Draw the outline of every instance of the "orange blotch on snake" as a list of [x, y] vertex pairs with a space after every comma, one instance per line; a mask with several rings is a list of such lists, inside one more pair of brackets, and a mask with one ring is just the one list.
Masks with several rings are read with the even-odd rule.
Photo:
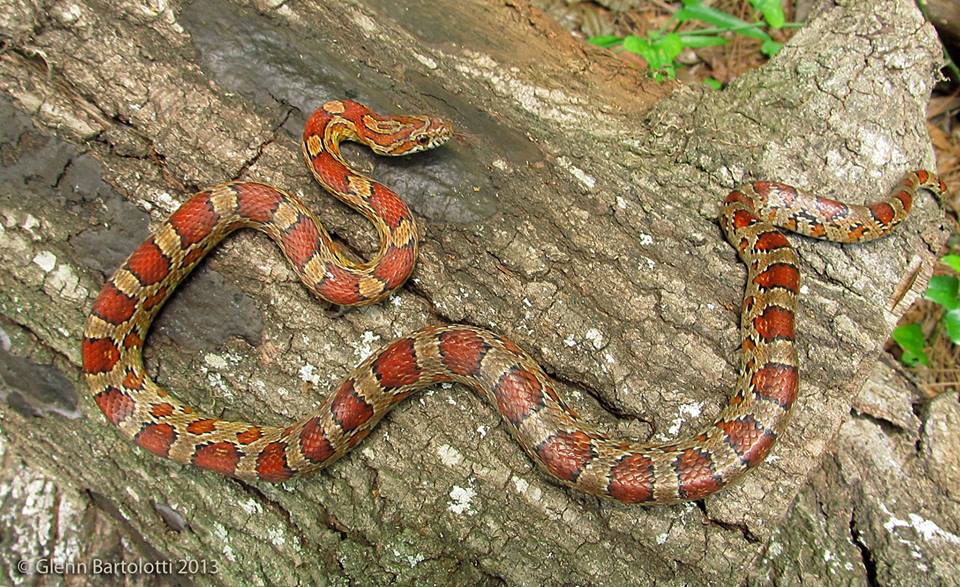
[[349, 178], [354, 175], [328, 152], [324, 151], [313, 158], [312, 162], [314, 170], [321, 180], [321, 182], [330, 186], [336, 191], [343, 193], [349, 192]]
[[789, 409], [797, 397], [798, 381], [797, 369], [790, 365], [775, 363], [768, 363], [753, 374], [751, 384], [755, 391], [760, 397], [774, 401], [785, 409]]
[[209, 470], [225, 475], [229, 476], [234, 474], [236, 466], [240, 459], [240, 455], [235, 445], [228, 442], [222, 441], [200, 446], [195, 452], [193, 456], [193, 464], [201, 468]]
[[387, 290], [392, 290], [400, 286], [410, 275], [413, 269], [415, 262], [413, 248], [412, 246], [397, 247], [391, 245], [386, 251], [380, 262], [374, 270], [373, 275], [377, 278], [383, 281]]
[[895, 211], [890, 204], [883, 202], [879, 202], [868, 207], [873, 217], [880, 223], [884, 225], [890, 224], [893, 220], [895, 216]]
[[145, 286], [153, 284], [162, 280], [168, 275], [170, 268], [169, 260], [156, 244], [153, 236], [139, 246], [129, 258], [126, 263], [127, 269]]
[[386, 348], [374, 362], [372, 368], [382, 386], [389, 391], [393, 388], [412, 384], [418, 381], [422, 373], [417, 362], [413, 339], [409, 338], [403, 338], [396, 341]]
[[738, 202], [752, 209], [754, 205], [751, 198], [750, 198], [745, 194], [738, 190], [736, 190], [729, 193], [726, 197], [723, 202], [725, 204], [730, 204], [736, 202]]
[[769, 191], [777, 185], [768, 181], [759, 180], [752, 183], [751, 186], [756, 193], [763, 198], [767, 198]]
[[759, 221], [759, 217], [755, 214], [746, 210], [736, 210], [733, 215], [733, 222], [736, 229], [741, 229], [751, 225]]
[[787, 237], [780, 232], [773, 230], [775, 231], [766, 232], [758, 235], [754, 248], [761, 251], [771, 251], [790, 246]]
[[282, 199], [282, 195], [275, 189], [261, 184], [251, 183], [235, 184], [238, 207], [238, 214], [243, 217], [258, 222], [268, 222]]
[[795, 336], [794, 312], [775, 306], [769, 306], [764, 309], [762, 314], [754, 318], [753, 323], [755, 329], [761, 338], [766, 342], [770, 342], [777, 339], [793, 341]]
[[287, 256], [297, 268], [302, 268], [307, 261], [317, 252], [319, 244], [319, 232], [314, 222], [308, 216], [300, 215], [297, 222], [282, 235], [282, 245]]
[[350, 432], [366, 423], [374, 413], [373, 406], [367, 402], [355, 391], [353, 379], [348, 379], [337, 389], [331, 404], [331, 411], [336, 422], [346, 432]]
[[788, 290], [794, 293], [798, 293], [800, 276], [798, 270], [792, 265], [784, 263], [775, 263], [770, 265], [762, 272], [757, 275], [753, 280], [755, 284], [764, 289], [781, 288]]
[[724, 432], [727, 443], [740, 455], [742, 462], [751, 467], [760, 463], [772, 445], [774, 438], [773, 434], [766, 430], [751, 415], [745, 415], [731, 421], [718, 421], [715, 425]]
[[850, 227], [847, 232], [847, 237], [852, 241], [857, 241], [863, 238], [867, 231], [867, 227], [861, 224], [857, 224]]
[[526, 418], [535, 411], [541, 409], [544, 405], [540, 382], [531, 372], [520, 367], [513, 367], [502, 375], [494, 388], [494, 394], [499, 410], [503, 416], [515, 426], [519, 427]]
[[136, 307], [136, 299], [123, 293], [111, 282], [107, 282], [104, 286], [93, 305], [92, 312], [107, 322], [116, 325], [121, 324], [131, 317]]
[[191, 422], [186, 428], [187, 432], [196, 435], [201, 435], [209, 433], [216, 429], [217, 420], [212, 418], [205, 418]]
[[652, 501], [654, 493], [654, 476], [653, 463], [651, 459], [641, 454], [632, 454], [621, 458], [617, 464], [612, 467], [609, 474], [608, 491], [611, 497], [626, 503], [639, 503]]
[[257, 459], [256, 471], [260, 479], [271, 482], [281, 482], [291, 477], [293, 473], [288, 464], [285, 453], [287, 444], [283, 442], [272, 442], [263, 448]]
[[694, 448], [688, 448], [675, 460], [674, 467], [679, 479], [679, 494], [683, 499], [694, 500], [701, 499], [723, 487], [721, 481], [715, 473], [711, 456], [705, 451]]
[[235, 435], [238, 443], [246, 445], [256, 441], [262, 437], [262, 432], [260, 428], [256, 426], [252, 426], [241, 432], [239, 432]]
[[118, 389], [113, 387], [109, 387], [95, 396], [95, 402], [111, 423], [118, 425], [126, 419], [134, 411], [135, 407], [133, 400], [126, 394]]
[[301, 452], [306, 458], [314, 463], [320, 464], [328, 460], [334, 453], [333, 447], [322, 425], [319, 416], [309, 420], [304, 426], [300, 434], [299, 444]]
[[153, 417], [157, 418], [161, 418], [166, 417], [172, 414], [174, 410], [174, 408], [171, 404], [163, 402], [152, 406], [150, 412]]
[[144, 374], [140, 371], [134, 371], [132, 370], [127, 372], [123, 382], [123, 386], [128, 389], [139, 389], [142, 385]]
[[455, 330], [442, 333], [439, 337], [439, 348], [444, 366], [451, 371], [462, 376], [475, 376], [479, 371], [482, 360], [490, 348], [479, 335], [469, 330]]
[[184, 249], [199, 242], [209, 236], [219, 220], [219, 216], [213, 208], [209, 192], [200, 192], [184, 203], [169, 217], [169, 222], [180, 237], [181, 245]]
[[141, 337], [135, 332], [130, 332], [124, 339], [124, 348], [129, 349], [136, 347], [141, 347], [143, 342]]
[[557, 478], [571, 483], [575, 482], [584, 468], [595, 457], [589, 436], [584, 432], [577, 430], [575, 431], [561, 431], [551, 436], [538, 447], [537, 453], [547, 470]]
[[401, 220], [411, 218], [410, 212], [406, 204], [390, 189], [378, 183], [373, 183], [373, 192], [369, 200], [371, 206], [384, 220], [391, 228], [396, 229], [399, 225]]
[[141, 447], [155, 454], [166, 457], [170, 447], [176, 439], [177, 435], [176, 431], [172, 425], [166, 423], [146, 424], [136, 436], [134, 441]]
[[347, 306], [356, 304], [362, 300], [359, 291], [359, 277], [346, 270], [331, 264], [327, 264], [325, 270], [325, 276], [314, 288], [319, 295], [332, 303]]
[[102, 373], [111, 371], [119, 359], [120, 355], [120, 351], [112, 340], [107, 338], [96, 339], [84, 338], [82, 342], [82, 348], [83, 366], [84, 372], [92, 374], [97, 373]]
[[912, 197], [910, 193], [906, 190], [902, 190], [894, 194], [893, 198], [897, 199], [901, 203], [904, 213], [909, 213], [912, 205]]

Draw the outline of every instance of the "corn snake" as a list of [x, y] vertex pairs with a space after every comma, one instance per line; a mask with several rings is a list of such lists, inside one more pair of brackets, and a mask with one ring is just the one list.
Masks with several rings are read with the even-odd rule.
[[265, 184], [233, 181], [195, 194], [154, 231], [102, 287], [86, 324], [82, 346], [84, 377], [99, 408], [123, 434], [151, 453], [244, 480], [279, 482], [324, 468], [358, 444], [393, 406], [417, 390], [441, 382], [458, 382], [473, 388], [498, 408], [508, 428], [534, 462], [555, 481], [586, 493], [630, 503], [664, 504], [701, 499], [719, 490], [762, 461], [788, 421], [798, 391], [798, 361], [794, 343], [799, 274], [797, 255], [777, 226], [812, 237], [855, 243], [884, 236], [905, 218], [920, 187], [942, 198], [946, 188], [934, 175], [922, 170], [910, 174], [887, 199], [865, 206], [847, 205], [830, 199], [810, 196], [784, 184], [758, 181], [729, 193], [719, 216], [722, 229], [749, 271], [741, 315], [742, 365], [737, 387], [715, 421], [696, 434], [661, 446], [610, 437], [581, 420], [563, 401], [538, 363], [509, 340], [487, 330], [461, 325], [429, 326], [393, 342], [366, 358], [314, 413], [282, 428], [207, 417], [172, 397], [145, 373], [141, 353], [151, 322], [178, 285], [225, 236], [242, 227], [257, 228], [277, 243], [303, 283], [320, 298], [342, 306], [366, 305], [382, 300], [408, 280], [418, 254], [415, 218], [402, 200], [386, 187], [351, 170], [339, 153], [341, 140], [361, 141], [379, 154], [403, 154], [440, 146], [453, 132], [447, 123], [432, 117], [381, 116], [350, 100], [333, 100], [312, 113], [304, 131], [302, 149], [308, 167], [325, 188], [374, 223], [380, 237], [380, 249], [369, 262], [355, 263], [342, 254], [317, 219], [294, 197]]

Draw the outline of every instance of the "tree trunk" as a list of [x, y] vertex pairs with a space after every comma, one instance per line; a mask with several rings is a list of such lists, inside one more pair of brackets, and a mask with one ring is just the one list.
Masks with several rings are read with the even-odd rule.
[[3, 0], [5, 51], [0, 57], [3, 180], [0, 184], [0, 318], [7, 509], [29, 501], [50, 523], [39, 528], [22, 516], [5, 526], [16, 541], [3, 557], [16, 581], [18, 558], [193, 560], [196, 572], [176, 580], [230, 584], [579, 584], [634, 585], [733, 584], [741, 581], [840, 427], [895, 321], [922, 291], [945, 235], [934, 200], [919, 198], [910, 219], [893, 236], [868, 245], [846, 247], [796, 238], [804, 279], [798, 322], [801, 389], [795, 416], [770, 458], [736, 486], [699, 504], [645, 509], [598, 501], [554, 485], [537, 471], [504, 429], [495, 410], [461, 387], [438, 387], [398, 407], [359, 448], [320, 475], [279, 485], [249, 485], [156, 458], [122, 439], [103, 417], [79, 380], [79, 339], [86, 314], [104, 279], [178, 203], [200, 187], [239, 177], [270, 183], [302, 195], [340, 241], [362, 256], [376, 249], [375, 236], [364, 221], [315, 187], [299, 156], [299, 129], [312, 109], [331, 97], [353, 97], [383, 112], [425, 112], [451, 119], [464, 136], [439, 151], [399, 161], [377, 159], [358, 148], [346, 155], [408, 199], [422, 223], [422, 252], [413, 280], [386, 304], [335, 315], [307, 293], [269, 240], [246, 232], [227, 240], [178, 294], [154, 327], [146, 357], [149, 371], [179, 398], [210, 413], [280, 425], [312, 410], [352, 367], [378, 346], [428, 323], [464, 322], [502, 332], [535, 356], [560, 382], [578, 410], [624, 434], [659, 440], [694, 431], [715, 417], [737, 378], [738, 313], [746, 274], [715, 222], [721, 198], [739, 181], [766, 177], [857, 203], [883, 196], [908, 170], [933, 163], [923, 113], [942, 53], [910, 0], [845, 3], [819, 13], [772, 62], [721, 91], [653, 84], [603, 50], [584, 46], [521, 2], [348, 0], [334, 3], [234, 2], [150, 3], [85, 0], [44, 5]]

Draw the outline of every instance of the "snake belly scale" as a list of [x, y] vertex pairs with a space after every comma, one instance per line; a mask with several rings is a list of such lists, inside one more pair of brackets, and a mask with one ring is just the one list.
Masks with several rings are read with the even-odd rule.
[[413, 215], [400, 198], [386, 187], [351, 170], [339, 154], [341, 140], [359, 141], [381, 154], [404, 154], [438, 146], [453, 134], [447, 122], [427, 116], [382, 116], [355, 102], [334, 99], [313, 113], [304, 130], [302, 150], [313, 175], [325, 188], [373, 222], [380, 236], [380, 249], [369, 262], [357, 263], [342, 254], [319, 222], [298, 199], [271, 186], [249, 182], [230, 182], [195, 194], [154, 231], [111, 276], [94, 303], [82, 340], [83, 374], [94, 399], [109, 421], [137, 444], [154, 454], [244, 480], [279, 482], [326, 467], [359, 443], [392, 407], [417, 390], [442, 382], [460, 382], [488, 398], [529, 457], [555, 481], [586, 493], [631, 503], [665, 504], [705, 498], [764, 460], [776, 438], [782, 434], [798, 391], [798, 362], [795, 347], [795, 317], [800, 278], [796, 253], [777, 226], [812, 237], [841, 242], [860, 242], [886, 235], [906, 217], [920, 187], [942, 198], [946, 188], [934, 175], [922, 170], [910, 173], [889, 197], [864, 207], [805, 194], [785, 184], [757, 181], [727, 195], [720, 216], [720, 225], [747, 268], [747, 283], [741, 315], [741, 370], [735, 390], [715, 421], [689, 437], [658, 445], [611, 437], [582, 420], [563, 400], [539, 364], [511, 341], [493, 332], [464, 325], [429, 326], [390, 343], [364, 360], [311, 414], [283, 428], [205, 416], [169, 394], [145, 373], [141, 353], [151, 322], [165, 301], [199, 261], [230, 233], [246, 226], [264, 232], [278, 244], [303, 283], [316, 295], [337, 305], [356, 306], [378, 302], [402, 285], [411, 274], [417, 255], [417, 230]]

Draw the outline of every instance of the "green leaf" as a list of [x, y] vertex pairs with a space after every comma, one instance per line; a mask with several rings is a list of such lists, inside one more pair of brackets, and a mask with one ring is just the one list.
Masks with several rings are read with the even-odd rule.
[[761, 51], [769, 58], [773, 57], [779, 52], [783, 45], [783, 44], [770, 39], [764, 41], [761, 47]]
[[948, 336], [954, 344], [960, 344], [960, 309], [955, 309], [946, 313], [943, 319], [943, 323]]
[[674, 33], [670, 33], [665, 35], [653, 44], [654, 49], [659, 53], [659, 57], [663, 65], [671, 64], [682, 51], [684, 47], [680, 35]]
[[599, 36], [594, 36], [589, 38], [588, 41], [591, 44], [607, 48], [614, 46], [620, 43], [622, 39], [620, 36], [614, 35], [601, 35]]
[[647, 40], [643, 37], [635, 35], [629, 35], [623, 39], [623, 49], [632, 53], [643, 55], [644, 52], [649, 50], [650, 46]]
[[780, 0], [751, 0], [752, 7], [763, 15], [764, 19], [770, 27], [777, 29], [781, 28], [785, 23], [785, 17]]
[[690, 48], [699, 48], [724, 45], [730, 41], [722, 37], [710, 35], [703, 35], [691, 33], [680, 33], [679, 36], [683, 46]]
[[919, 324], [912, 323], [896, 327], [891, 335], [894, 341], [900, 346], [903, 351], [901, 361], [908, 365], [914, 365], [919, 362], [924, 365], [929, 365], [929, 360], [924, 350], [925, 340], [923, 332]]
[[716, 90], [720, 90], [723, 88], [723, 84], [718, 80], [712, 77], [707, 77], [703, 82], [707, 87]]
[[735, 33], [762, 40], [770, 39], [769, 35], [758, 29], [756, 24], [749, 23], [731, 14], [697, 3], [690, 3], [684, 2], [684, 7], [675, 13], [674, 18], [680, 23], [692, 20], [698, 20]]
[[960, 273], [960, 255], [948, 254], [941, 258], [940, 262], [950, 267], [956, 271]]
[[942, 275], [935, 275], [930, 280], [925, 294], [925, 298], [933, 301], [944, 307], [948, 311], [957, 309], [960, 305], [960, 299], [958, 299], [958, 287], [960, 287], [960, 281], [956, 276]]
[[627, 36], [623, 41], [623, 48], [628, 51], [639, 55], [646, 61], [651, 70], [651, 75], [657, 80], [671, 79], [675, 77], [674, 61], [683, 49], [683, 44], [679, 35], [674, 32], [660, 36], [655, 33], [647, 37], [642, 37], [634, 35]]
[[909, 367], [915, 367], [918, 363], [928, 367], [929, 363], [929, 359], [925, 353], [918, 355], [910, 351], [904, 350], [901, 355], [900, 359], [903, 364]]

